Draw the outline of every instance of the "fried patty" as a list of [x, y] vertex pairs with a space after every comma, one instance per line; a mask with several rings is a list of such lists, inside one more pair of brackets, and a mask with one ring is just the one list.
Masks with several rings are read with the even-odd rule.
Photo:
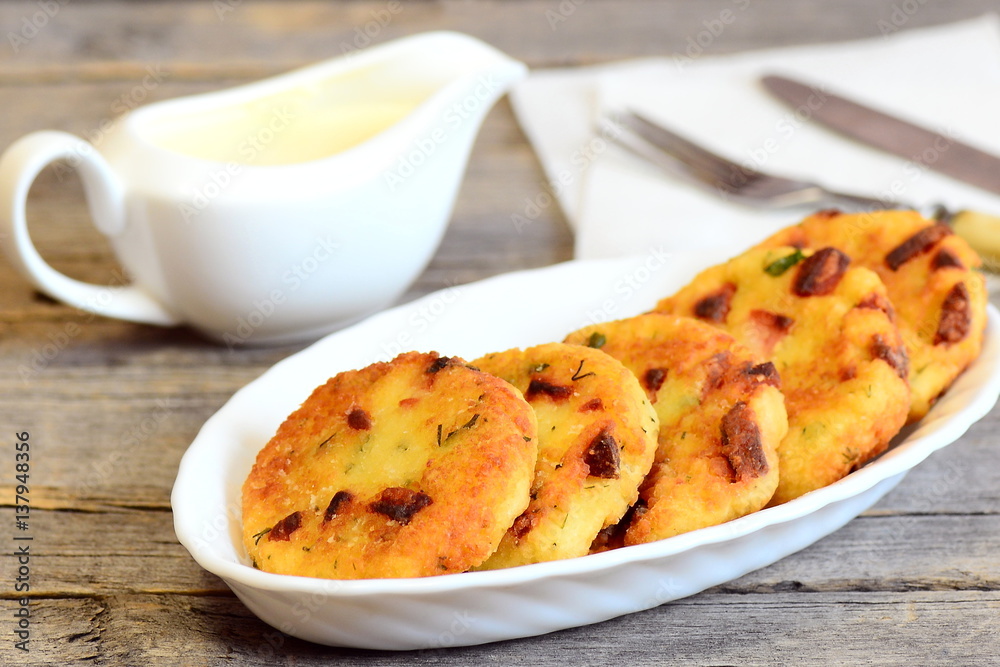
[[982, 264], [975, 251], [946, 225], [929, 220], [912, 211], [884, 211], [849, 214], [828, 210], [810, 216], [797, 225], [784, 229], [763, 242], [760, 247], [795, 246], [806, 248], [836, 247], [851, 258], [853, 264], [876, 271], [886, 287], [888, 302], [880, 305], [889, 312], [894, 312], [910, 361], [908, 378], [911, 388], [910, 422], [923, 418], [937, 399], [978, 355], [981, 349], [986, 318], [987, 293], [982, 275], [975, 270]]
[[586, 555], [600, 530], [618, 522], [638, 497], [638, 489], [653, 463], [658, 431], [658, 418], [636, 377], [618, 361], [598, 349], [552, 342], [523, 350], [515, 349], [486, 355], [470, 363], [500, 377], [522, 391], [538, 417], [539, 452], [529, 506], [514, 522], [496, 551], [482, 567], [491, 569]]
[[243, 541], [254, 566], [269, 572], [339, 579], [416, 577], [465, 571], [483, 562], [493, 552], [512, 523], [527, 508], [537, 453], [537, 432], [534, 412], [516, 388], [455, 358], [411, 351], [386, 362], [339, 374], [318, 388], [283, 424], [260, 452], [243, 488]]
[[765, 507], [780, 480], [776, 447], [788, 430], [778, 376], [771, 364], [761, 363], [727, 334], [692, 318], [653, 313], [622, 320], [593, 325], [568, 335], [567, 342], [593, 346], [620, 360], [640, 381], [659, 418], [660, 428], [655, 463], [642, 487], [636, 508], [616, 530], [606, 532], [595, 546], [596, 551], [620, 541], [626, 545], [649, 542], [734, 519]]
[[875, 272], [852, 265], [850, 258], [835, 247], [814, 250], [785, 247], [752, 249], [728, 262], [704, 270], [691, 283], [657, 305], [658, 311], [692, 316], [730, 333], [757, 357], [772, 361], [781, 377], [789, 424], [788, 434], [779, 445], [780, 480], [771, 504], [782, 503], [834, 482], [885, 450], [906, 420], [910, 404], [907, 351], [887, 306], [887, 290]]

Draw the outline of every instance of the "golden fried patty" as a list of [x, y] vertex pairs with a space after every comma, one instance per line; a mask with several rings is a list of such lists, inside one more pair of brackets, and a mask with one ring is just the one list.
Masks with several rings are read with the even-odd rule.
[[423, 576], [465, 571], [483, 562], [492, 553], [511, 524], [527, 507], [537, 452], [535, 414], [517, 390], [504, 381], [465, 365], [460, 359], [410, 351], [390, 361], [339, 374], [320, 387], [283, 424], [259, 454], [243, 489], [243, 541], [255, 567], [271, 572], [340, 579]]
[[899, 332], [883, 304], [887, 303], [886, 289], [874, 271], [850, 265], [850, 259], [838, 249], [802, 250], [792, 247], [756, 248], [701, 273], [688, 286], [657, 304], [658, 311], [694, 316], [730, 333], [757, 357], [772, 360], [781, 378], [790, 430], [779, 446], [780, 481], [771, 504], [778, 504], [834, 482], [884, 450], [906, 420], [910, 402], [907, 356]]
[[772, 364], [761, 363], [727, 334], [694, 319], [653, 312], [629, 319], [593, 325], [570, 334], [566, 341], [596, 347], [618, 359], [638, 377], [660, 419], [660, 430], [655, 461], [634, 511], [618, 530], [624, 529], [624, 544], [644, 543], [728, 521], [765, 507], [779, 482], [779, 468], [776, 447], [788, 429], [783, 400], [777, 387], [779, 380]]
[[853, 264], [871, 269], [879, 275], [886, 287], [889, 303], [881, 305], [889, 312], [895, 311], [896, 320], [910, 359], [909, 378], [912, 393], [909, 420], [916, 421], [925, 415], [935, 401], [980, 352], [986, 319], [987, 295], [982, 275], [974, 270], [982, 264], [976, 252], [946, 225], [927, 220], [914, 211], [882, 211], [847, 215], [831, 210], [812, 215], [797, 225], [782, 230], [762, 243], [762, 248], [789, 245], [809, 248], [836, 247], [852, 259]]
[[490, 354], [470, 363], [509, 382], [522, 391], [538, 417], [539, 453], [528, 508], [516, 519], [497, 550], [482, 567], [489, 569], [586, 555], [600, 530], [619, 521], [637, 497], [639, 487], [652, 465], [658, 429], [657, 417], [636, 377], [618, 361], [597, 349], [553, 342], [524, 350], [516, 349]]

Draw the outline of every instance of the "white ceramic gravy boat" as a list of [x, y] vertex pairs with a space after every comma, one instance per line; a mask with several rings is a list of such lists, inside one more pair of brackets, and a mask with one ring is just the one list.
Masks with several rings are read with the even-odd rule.
[[[117, 120], [97, 149], [73, 135], [50, 131], [33, 133], [15, 142], [0, 159], [0, 241], [15, 266], [41, 291], [72, 306], [109, 317], [161, 325], [187, 324], [226, 344], [273, 343], [314, 338], [382, 308], [397, 299], [425, 267], [438, 246], [450, 215], [473, 141], [488, 109], [527, 71], [525, 65], [470, 37], [446, 31], [410, 37], [252, 84], [222, 91], [150, 104]], [[107, 237], [132, 284], [102, 287], [73, 280], [50, 267], [37, 252], [28, 234], [24, 205], [30, 185], [44, 167], [60, 159], [78, 169], [95, 226]]]

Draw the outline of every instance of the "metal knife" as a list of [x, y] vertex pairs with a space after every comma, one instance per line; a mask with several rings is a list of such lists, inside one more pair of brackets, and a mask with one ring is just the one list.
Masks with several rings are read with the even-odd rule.
[[[774, 96], [796, 109], [800, 109], [806, 117], [851, 138], [991, 192], [1000, 194], [1000, 158], [945, 135], [884, 113], [823, 89], [780, 76], [769, 75], [762, 78], [762, 84]], [[1000, 264], [1000, 216], [964, 210], [954, 214], [951, 223], [956, 232], [968, 241], [992, 268]]]

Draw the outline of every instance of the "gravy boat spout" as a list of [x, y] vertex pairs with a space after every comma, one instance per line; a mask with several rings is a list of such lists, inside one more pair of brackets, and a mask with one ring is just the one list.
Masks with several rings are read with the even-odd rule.
[[[120, 118], [96, 150], [66, 133], [43, 132], [23, 138], [4, 155], [6, 171], [19, 179], [4, 203], [16, 243], [5, 248], [18, 266], [41, 290], [76, 307], [113, 317], [157, 324], [185, 323], [228, 345], [274, 343], [315, 338], [392, 304], [426, 267], [444, 234], [475, 137], [490, 107], [527, 72], [526, 66], [468, 35], [434, 31], [409, 37], [232, 89], [154, 103]], [[60, 158], [78, 167], [95, 224], [108, 238], [133, 284], [111, 289], [72, 281], [43, 264], [28, 239], [18, 198], [44, 165]]]

